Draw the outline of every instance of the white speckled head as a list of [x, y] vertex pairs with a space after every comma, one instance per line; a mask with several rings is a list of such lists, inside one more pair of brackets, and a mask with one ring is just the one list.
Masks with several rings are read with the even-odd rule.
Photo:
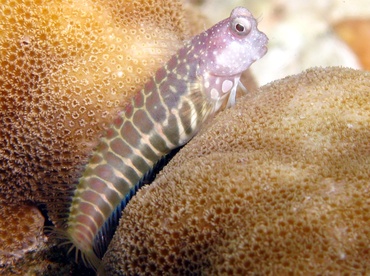
[[219, 76], [234, 76], [240, 74], [244, 71], [255, 61], [261, 58], [267, 51], [267, 46], [268, 39], [266, 35], [257, 29], [257, 21], [247, 9], [242, 7], [236, 7], [231, 13], [230, 17], [222, 21], [211, 28], [206, 32], [204, 48], [205, 52], [202, 56], [201, 68], [209, 74]]
[[216, 102], [215, 109], [217, 110], [225, 99], [228, 99], [228, 106], [233, 105], [235, 101], [236, 90], [241, 73], [249, 68], [251, 64], [265, 55], [267, 50], [268, 37], [257, 29], [257, 22], [248, 9], [241, 7], [237, 7], [231, 13], [230, 17], [222, 21], [197, 37], [193, 40], [194, 50], [199, 52], [200, 61], [199, 62], [199, 75], [203, 76], [204, 86], [204, 90], [210, 99]]

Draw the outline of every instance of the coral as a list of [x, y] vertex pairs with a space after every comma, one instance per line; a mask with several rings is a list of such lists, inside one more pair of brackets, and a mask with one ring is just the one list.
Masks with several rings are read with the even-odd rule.
[[182, 149], [164, 169], [154, 183], [141, 189], [124, 210], [118, 229], [103, 260], [108, 275], [167, 274], [237, 275], [258, 274], [286, 275], [291, 274], [366, 274], [370, 272], [370, 108], [370, 76], [368, 72], [335, 67], [322, 69], [311, 69], [300, 74], [276, 81], [261, 88], [258, 93], [243, 98], [236, 107], [220, 114], [207, 128]]
[[34, 250], [43, 243], [43, 236], [42, 231], [44, 224], [44, 218], [40, 212], [36, 207], [28, 205], [0, 205], [0, 265], [3, 265], [20, 258], [27, 252]]
[[357, 56], [361, 64], [363, 69], [370, 70], [370, 19], [344, 19], [334, 25], [333, 27], [335, 31], [351, 48]]
[[[25, 202], [47, 203], [49, 213], [54, 223], [65, 206], [60, 210], [53, 204], [63, 201], [67, 202], [64, 191], [68, 192], [80, 175], [85, 161], [105, 127], [155, 70], [165, 62], [184, 40], [205, 28], [206, 18], [200, 18], [195, 9], [188, 5], [184, 10], [179, 1], [153, 0], [148, 1], [92, 0], [47, 1], [43, 0], [28, 1], [3, 0], [0, 6], [0, 121], [0, 204], [19, 204]], [[23, 249], [15, 244], [10, 248], [3, 251], [2, 260], [6, 263], [10, 260], [9, 256], [18, 256], [33, 245], [26, 242]], [[31, 262], [38, 264], [41, 257], [38, 253], [24, 260], [23, 269], [31, 268]], [[18, 220], [8, 220], [6, 225], [0, 226], [7, 233], [18, 227]], [[244, 77], [249, 83], [245, 85], [252, 89], [256, 86], [248, 72]], [[12, 210], [17, 213], [18, 207], [8, 207], [7, 215]], [[17, 268], [22, 269], [18, 262]], [[7, 266], [11, 270], [15, 267]]]
[[54, 200], [63, 196], [58, 192], [68, 188], [80, 174], [83, 165], [105, 126], [117, 112], [147, 80], [157, 67], [161, 66], [189, 35], [181, 4], [177, 1], [152, 0], [148, 1], [91, 0], [47, 1], [42, 0], [30, 1], [6, 1], [1, 1], [0, 12], [0, 138], [0, 156], [1, 160], [0, 177], [0, 200], [8, 202], [31, 201], [36, 202]]

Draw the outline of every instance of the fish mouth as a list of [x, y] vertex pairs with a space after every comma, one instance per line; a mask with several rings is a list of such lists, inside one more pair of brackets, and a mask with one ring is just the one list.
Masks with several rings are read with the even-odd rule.
[[253, 62], [255, 62], [260, 59], [266, 54], [268, 50], [267, 46], [263, 45], [265, 46], [262, 46], [258, 49], [256, 49], [255, 54], [255, 56], [251, 59], [253, 64]]
[[267, 53], [268, 49], [266, 45], [264, 46], [262, 46], [260, 50], [260, 57], [262, 57]]

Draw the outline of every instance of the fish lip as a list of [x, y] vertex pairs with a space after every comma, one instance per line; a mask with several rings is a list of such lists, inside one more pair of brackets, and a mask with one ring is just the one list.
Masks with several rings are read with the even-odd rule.
[[253, 63], [259, 60], [260, 59], [267, 53], [268, 49], [266, 45], [261, 46], [255, 53], [256, 53], [256, 54], [252, 60], [252, 64]]
[[268, 49], [266, 45], [262, 46], [260, 52], [262, 58], [266, 53], [267, 53]]

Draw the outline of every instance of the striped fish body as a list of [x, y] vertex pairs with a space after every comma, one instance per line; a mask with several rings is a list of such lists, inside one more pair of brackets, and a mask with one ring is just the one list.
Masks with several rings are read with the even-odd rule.
[[263, 56], [266, 52], [267, 37], [258, 30], [256, 21], [246, 8], [235, 8], [229, 17], [191, 40], [170, 59], [165, 66], [159, 69], [121, 114], [114, 121], [92, 156], [77, 186], [71, 203], [66, 232], [68, 239], [82, 256], [84, 261], [96, 269], [99, 265], [99, 261], [94, 243], [105, 222], [110, 218], [116, 209], [132, 192], [141, 178], [164, 155], [187, 142], [197, 133], [204, 122], [222, 107], [226, 100], [231, 106], [235, 101], [235, 95], [240, 75], [256, 60]]

